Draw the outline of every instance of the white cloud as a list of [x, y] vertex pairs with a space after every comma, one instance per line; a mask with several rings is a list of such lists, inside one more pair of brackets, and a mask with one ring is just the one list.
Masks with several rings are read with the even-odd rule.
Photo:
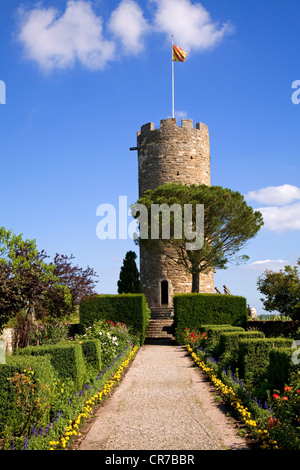
[[19, 40], [23, 43], [26, 56], [31, 59], [37, 62], [42, 69], [46, 70], [50, 70], [54, 68], [66, 68], [72, 66], [77, 61], [86, 67], [92, 69], [103, 68], [108, 62], [114, 58], [115, 44], [111, 41], [104, 39], [103, 34], [103, 22], [101, 17], [97, 17], [93, 10], [90, 2], [81, 0], [76, 1], [70, 0], [67, 4], [65, 12], [62, 14], [57, 10], [53, 8], [43, 8], [37, 7], [27, 12], [23, 9], [19, 9], [20, 25]]
[[287, 184], [279, 186], [271, 186], [255, 191], [251, 191], [244, 197], [250, 200], [254, 200], [261, 203], [269, 205], [282, 205], [289, 204], [295, 201], [300, 200], [300, 189], [299, 187]]
[[254, 262], [247, 265], [246, 264], [246, 269], [256, 270], [263, 271], [267, 269], [272, 270], [277, 270], [282, 269], [285, 265], [289, 264], [289, 261], [285, 260], [277, 259], [279, 260], [272, 260], [268, 259], [266, 260], [259, 260]]
[[[19, 7], [19, 24], [18, 39], [22, 43], [26, 57], [35, 62], [45, 71], [69, 68], [78, 63], [90, 69], [103, 69], [109, 61], [115, 60], [123, 54], [140, 54], [144, 49], [144, 41], [147, 34], [166, 34], [170, 43], [172, 33], [178, 45], [187, 51], [201, 51], [218, 45], [226, 35], [232, 32], [232, 26], [228, 23], [221, 24], [213, 22], [208, 11], [198, 2], [194, 4], [189, 0], [150, 0], [149, 11], [151, 17], [147, 22], [144, 12], [136, 0], [121, 0], [113, 12], [105, 25], [102, 16], [97, 15], [93, 8], [93, 2], [88, 0], [68, 0], [64, 13], [53, 7], [42, 7], [40, 3], [28, 10]], [[122, 48], [117, 47], [120, 40]]]
[[136, 54], [145, 48], [144, 47], [143, 40], [145, 35], [150, 31], [150, 27], [144, 17], [143, 12], [139, 5], [134, 0], [123, 0], [119, 5], [112, 13], [108, 27], [115, 37], [121, 40], [126, 53], [131, 53]]
[[220, 24], [212, 20], [208, 11], [203, 7], [201, 3], [197, 3], [193, 4], [190, 0], [151, 0], [156, 4], [157, 8], [154, 19], [154, 23], [157, 30], [167, 34], [169, 41], [173, 34], [175, 43], [187, 52], [194, 50], [203, 50], [211, 48], [219, 44], [227, 34], [233, 33], [233, 26], [228, 22]]
[[282, 232], [290, 230], [300, 230], [300, 202], [294, 204], [277, 207], [264, 207], [256, 209], [261, 212], [263, 217], [264, 223], [264, 228], [269, 230], [278, 232]]

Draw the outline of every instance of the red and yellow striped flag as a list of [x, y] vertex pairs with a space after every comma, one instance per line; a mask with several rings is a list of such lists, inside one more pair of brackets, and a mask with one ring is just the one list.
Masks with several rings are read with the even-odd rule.
[[173, 45], [173, 61], [184, 62], [186, 59], [187, 53], [182, 50], [182, 49], [175, 45]]

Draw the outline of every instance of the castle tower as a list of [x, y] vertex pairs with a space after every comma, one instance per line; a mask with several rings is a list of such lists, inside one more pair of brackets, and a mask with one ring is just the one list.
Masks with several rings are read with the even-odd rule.
[[[165, 183], [200, 184], [210, 185], [210, 149], [208, 128], [205, 124], [197, 123], [194, 129], [193, 120], [181, 120], [181, 126], [177, 126], [175, 118], [161, 120], [160, 129], [154, 129], [154, 124], [150, 123], [143, 125], [137, 135], [138, 166], [139, 188], [139, 198], [147, 189], [153, 189]], [[140, 253], [140, 272], [142, 289], [147, 299], [149, 307], [152, 311], [162, 308], [172, 308], [172, 296], [177, 293], [190, 293], [192, 286], [192, 276], [184, 270], [184, 268], [165, 255], [156, 255], [150, 254], [141, 246]], [[200, 292], [213, 293], [214, 289], [213, 271], [207, 274], [200, 275]]]

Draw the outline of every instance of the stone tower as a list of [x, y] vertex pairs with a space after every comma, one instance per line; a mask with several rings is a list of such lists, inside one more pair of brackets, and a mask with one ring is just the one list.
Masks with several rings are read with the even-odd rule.
[[[143, 125], [137, 135], [139, 191], [140, 198], [147, 189], [153, 189], [165, 183], [200, 184], [210, 185], [210, 149], [208, 128], [205, 124], [197, 123], [194, 129], [193, 121], [185, 119], [181, 121], [181, 126], [177, 126], [175, 118], [161, 120], [159, 129], [155, 129], [153, 122]], [[175, 293], [191, 293], [192, 283], [192, 276], [184, 270], [184, 268], [165, 255], [156, 255], [150, 254], [141, 246], [140, 253], [140, 272], [142, 288], [152, 312], [162, 310], [171, 310], [173, 305], [172, 298]], [[205, 275], [200, 275], [200, 292], [213, 293], [214, 289], [213, 271]]]

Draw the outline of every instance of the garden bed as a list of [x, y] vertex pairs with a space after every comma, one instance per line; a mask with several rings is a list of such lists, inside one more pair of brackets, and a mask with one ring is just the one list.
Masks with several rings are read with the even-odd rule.
[[[186, 329], [186, 346], [195, 363], [207, 376], [233, 413], [241, 422], [245, 424], [249, 431], [258, 441], [261, 449], [300, 450], [300, 396], [299, 367], [294, 366], [289, 368], [290, 375], [276, 374], [277, 379], [289, 379], [290, 383], [280, 383], [280, 390], [273, 389], [271, 378], [274, 374], [274, 368], [270, 363], [276, 359], [276, 368], [280, 363], [285, 364], [291, 360], [291, 355], [288, 351], [288, 347], [278, 347], [286, 344], [282, 338], [272, 341], [268, 338], [256, 338], [240, 339], [239, 343], [242, 351], [246, 343], [254, 345], [247, 348], [247, 361], [252, 364], [251, 354], [260, 354], [263, 367], [258, 381], [249, 372], [244, 381], [239, 376], [239, 369], [235, 367], [230, 367], [230, 356], [226, 355], [226, 362], [223, 357], [211, 356], [211, 351], [221, 350], [217, 347], [216, 342], [209, 344], [207, 335]], [[225, 362], [228, 367], [224, 367]], [[273, 375], [269, 372], [273, 370]]]

